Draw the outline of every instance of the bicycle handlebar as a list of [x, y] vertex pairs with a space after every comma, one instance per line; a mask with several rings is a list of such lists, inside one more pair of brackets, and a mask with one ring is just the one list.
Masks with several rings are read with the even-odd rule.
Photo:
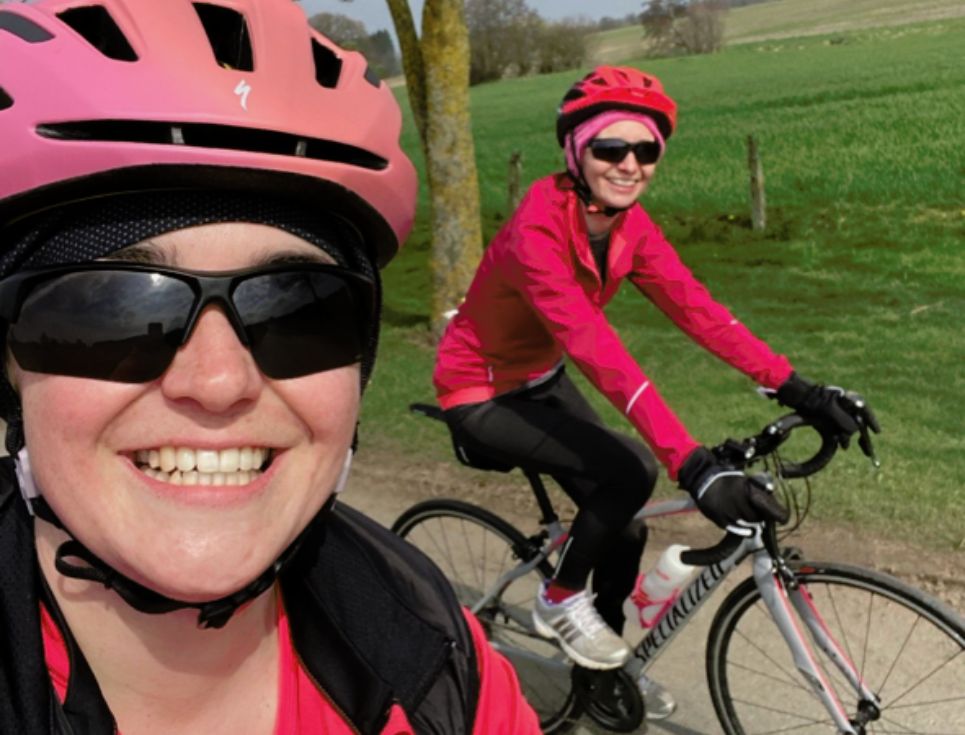
[[[793, 413], [784, 416], [770, 423], [758, 434], [742, 440], [729, 439], [712, 449], [717, 459], [738, 469], [743, 469], [777, 450], [788, 439], [794, 430], [808, 426], [821, 435], [821, 444], [817, 451], [808, 459], [798, 462], [781, 461], [779, 468], [780, 476], [787, 479], [808, 477], [823, 469], [832, 459], [839, 447], [835, 438], [822, 433], [798, 414]], [[690, 549], [681, 554], [681, 561], [694, 566], [707, 566], [722, 562], [732, 554], [745, 538], [728, 532], [716, 545], [701, 549]], [[863, 451], [869, 456], [874, 457], [866, 427], [862, 427], [860, 443]]]
[[[794, 430], [805, 427], [818, 431], [800, 415], [793, 413], [784, 416], [768, 424], [759, 434], [740, 440], [729, 439], [712, 449], [718, 460], [739, 469], [743, 469], [754, 462], [772, 453], [786, 441]], [[780, 469], [781, 476], [788, 479], [806, 477], [814, 474], [824, 468], [832, 459], [838, 448], [838, 444], [834, 437], [818, 432], [821, 437], [821, 445], [812, 457], [800, 462], [782, 461]]]
[[680, 553], [680, 559], [684, 564], [702, 567], [720, 563], [730, 556], [744, 540], [741, 536], [728, 532], [716, 545], [700, 549], [689, 549]]

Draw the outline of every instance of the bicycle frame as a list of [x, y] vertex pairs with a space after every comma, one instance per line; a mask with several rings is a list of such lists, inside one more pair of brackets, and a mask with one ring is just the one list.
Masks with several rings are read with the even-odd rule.
[[[633, 654], [641, 663], [641, 671], [646, 670], [659, 656], [669, 643], [730, 573], [749, 554], [759, 551], [767, 556], [759, 534], [742, 542], [735, 552], [721, 562], [704, 567], [694, 579], [678, 596], [675, 602], [654, 625], [635, 648]], [[696, 510], [694, 503], [689, 499], [665, 501], [648, 504], [637, 514], [636, 518], [647, 519]]]
[[565, 542], [568, 533], [557, 523], [558, 528], [555, 534], [550, 532], [548, 541], [533, 558], [518, 565], [499, 577], [469, 610], [477, 616], [491, 601], [500, 597], [508, 586], [515, 580], [526, 575], [544, 561]]
[[[695, 613], [718, 588], [725, 578], [748, 557], [752, 557], [752, 574], [765, 605], [790, 650], [795, 666], [822, 702], [841, 735], [858, 735], [834, 690], [816, 663], [811, 645], [798, 621], [802, 622], [816, 645], [831, 659], [845, 678], [864, 700], [877, 707], [879, 699], [866, 685], [861, 675], [832, 635], [806, 589], [780, 559], [775, 560], [769, 551], [760, 526], [754, 535], [743, 540], [734, 552], [721, 561], [706, 566], [678, 596], [673, 604], [634, 648], [633, 655], [639, 662], [641, 672], [648, 669]], [[502, 575], [471, 608], [477, 614], [499, 596], [514, 580], [527, 574], [563, 545], [567, 537], [564, 527], [555, 521], [545, 527], [546, 541], [535, 556]], [[641, 520], [695, 511], [693, 500], [688, 498], [647, 503], [635, 517]], [[528, 626], [528, 612], [515, 622]]]
[[820, 614], [814, 606], [805, 586], [795, 580], [791, 572], [787, 570], [788, 580], [776, 566], [766, 551], [755, 552], [753, 563], [753, 575], [763, 600], [791, 651], [795, 665], [824, 704], [840, 733], [854, 734], [856, 731], [834, 689], [816, 664], [812, 650], [790, 608], [795, 609], [807, 628], [813, 641], [825, 652], [844, 676], [864, 700], [877, 707], [881, 700], [869, 689], [856, 668], [834, 639]]
[[[856, 735], [856, 731], [833, 688], [816, 665], [813, 652], [790, 608], [795, 610], [816, 644], [825, 652], [863, 699], [877, 706], [880, 700], [867, 686], [856, 668], [833, 637], [819, 612], [813, 604], [805, 586], [797, 581], [793, 573], [780, 559], [776, 561], [766, 547], [762, 533], [762, 527], [758, 527], [755, 535], [744, 540], [730, 556], [720, 562], [704, 567], [698, 576], [679, 594], [678, 598], [634, 649], [634, 655], [641, 663], [641, 672], [649, 668], [679, 631], [733, 570], [748, 556], [752, 556], [752, 573], [762, 599], [790, 650], [796, 667], [823, 703], [839, 732], [845, 735]], [[690, 498], [650, 503], [635, 516], [642, 519], [661, 517], [696, 509]]]

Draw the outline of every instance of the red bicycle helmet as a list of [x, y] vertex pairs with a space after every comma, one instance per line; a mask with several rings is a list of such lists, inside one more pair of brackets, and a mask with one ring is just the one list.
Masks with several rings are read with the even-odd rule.
[[93, 197], [144, 190], [210, 187], [278, 194], [343, 215], [358, 228], [381, 266], [395, 254], [412, 226], [417, 185], [414, 168], [399, 146], [401, 114], [393, 94], [369, 69], [361, 54], [341, 49], [312, 29], [298, 6], [289, 0], [40, 0], [31, 4], [0, 4], [0, 186], [0, 226], [8, 225], [46, 208]]
[[670, 138], [676, 126], [676, 104], [664, 91], [662, 84], [656, 77], [631, 67], [599, 66], [571, 87], [565, 95], [558, 110], [557, 123], [557, 135], [560, 146], [564, 145], [566, 134], [582, 122], [603, 111], [617, 109], [625, 109], [646, 114], [653, 118], [665, 140]]

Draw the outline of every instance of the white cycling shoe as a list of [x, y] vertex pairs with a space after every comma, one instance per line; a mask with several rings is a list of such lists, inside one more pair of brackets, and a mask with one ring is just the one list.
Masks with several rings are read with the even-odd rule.
[[675, 700], [669, 691], [657, 682], [641, 673], [637, 678], [637, 684], [643, 697], [647, 720], [656, 721], [667, 719], [673, 714], [677, 706]]
[[628, 660], [631, 652], [625, 641], [606, 625], [595, 608], [593, 602], [595, 596], [583, 591], [579, 592], [556, 604], [546, 601], [543, 588], [537, 595], [532, 617], [536, 631], [544, 637], [556, 639], [564, 652], [576, 663], [586, 668], [602, 670], [618, 668]]

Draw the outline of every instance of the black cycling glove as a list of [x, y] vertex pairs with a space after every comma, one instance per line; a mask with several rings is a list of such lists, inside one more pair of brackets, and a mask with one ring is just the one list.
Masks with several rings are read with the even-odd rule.
[[690, 454], [683, 464], [678, 475], [680, 487], [690, 493], [701, 512], [718, 526], [734, 534], [747, 537], [753, 534], [753, 525], [768, 520], [786, 523], [790, 514], [770, 491], [742, 472], [720, 464], [712, 452], [704, 447], [699, 447]]
[[841, 448], [848, 448], [852, 435], [865, 427], [879, 434], [880, 427], [872, 411], [861, 396], [838, 387], [813, 384], [792, 372], [790, 377], [779, 387], [774, 395], [780, 404], [791, 408], [812, 424], [823, 434], [834, 437]]

